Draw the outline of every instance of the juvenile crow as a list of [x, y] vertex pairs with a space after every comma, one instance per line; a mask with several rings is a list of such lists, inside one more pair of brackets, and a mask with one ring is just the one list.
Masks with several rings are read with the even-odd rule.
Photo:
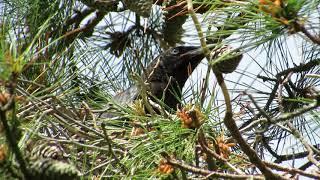
[[[154, 98], [162, 100], [165, 105], [169, 108], [175, 109], [180, 101], [182, 96], [181, 91], [187, 79], [205, 56], [201, 47], [197, 46], [178, 46], [165, 51], [152, 61], [142, 76], [142, 80], [147, 83], [151, 100], [155, 100]], [[216, 70], [222, 73], [230, 73], [234, 71], [242, 58], [241, 52], [229, 53], [233, 52], [231, 46], [222, 46], [222, 47], [215, 49], [210, 53], [213, 61], [223, 55], [230, 53], [232, 55], [223, 61], [219, 61], [213, 66]], [[123, 105], [130, 104], [139, 97], [140, 93], [138, 86], [133, 86], [114, 96], [113, 99], [115, 102]], [[208, 45], [209, 50], [215, 48], [215, 45]], [[104, 117], [108, 116], [102, 115]]]
[[[164, 52], [154, 59], [146, 69], [146, 72], [142, 75], [142, 79], [147, 82], [149, 91], [152, 96], [162, 100], [167, 107], [175, 109], [180, 100], [182, 95], [181, 91], [186, 81], [193, 71], [198, 65], [204, 57], [204, 53], [203, 53], [201, 48], [197, 46], [179, 46], [170, 49]], [[113, 97], [115, 101], [121, 104], [129, 104], [139, 97], [139, 90], [137, 86], [133, 86]]]

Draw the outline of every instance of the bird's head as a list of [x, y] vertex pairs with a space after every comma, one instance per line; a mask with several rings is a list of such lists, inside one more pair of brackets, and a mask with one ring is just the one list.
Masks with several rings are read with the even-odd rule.
[[166, 74], [171, 77], [175, 78], [175, 80], [179, 82], [179, 84], [183, 86], [185, 82], [193, 71], [198, 65], [205, 56], [200, 46], [179, 46], [177, 47], [171, 48], [163, 53], [160, 62], [162, 65], [166, 70]]
[[160, 81], [169, 77], [173, 77], [177, 81], [178, 81], [180, 85], [184, 85], [185, 81], [187, 80], [189, 76], [205, 56], [200, 46], [178, 46], [177, 47], [171, 48], [162, 53], [148, 66], [147, 71], [145, 78], [146, 78], [150, 81]]
[[179, 46], [177, 47], [171, 48], [165, 52], [163, 53], [163, 57], [161, 58], [163, 65], [169, 69], [173, 70], [173, 71], [168, 73], [177, 73], [176, 69], [185, 68], [190, 65], [191, 65], [193, 69], [197, 66], [204, 57], [204, 53], [202, 51], [201, 47], [197, 46]]

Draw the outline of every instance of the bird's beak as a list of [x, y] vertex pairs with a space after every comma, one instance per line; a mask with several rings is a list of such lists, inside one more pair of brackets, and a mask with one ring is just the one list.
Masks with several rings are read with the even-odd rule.
[[[181, 55], [183, 56], [194, 57], [199, 56], [203, 56], [203, 59], [205, 55], [203, 50], [201, 46], [189, 46], [191, 47], [187, 47], [191, 49], [187, 52]], [[210, 44], [206, 46], [208, 47], [207, 48], [210, 50], [214, 49], [216, 46], [216, 44]]]

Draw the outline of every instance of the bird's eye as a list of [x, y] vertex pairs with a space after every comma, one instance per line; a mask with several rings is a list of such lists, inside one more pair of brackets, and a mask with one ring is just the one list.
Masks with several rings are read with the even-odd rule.
[[171, 52], [173, 55], [177, 55], [179, 52], [179, 50], [177, 49], [172, 49]]

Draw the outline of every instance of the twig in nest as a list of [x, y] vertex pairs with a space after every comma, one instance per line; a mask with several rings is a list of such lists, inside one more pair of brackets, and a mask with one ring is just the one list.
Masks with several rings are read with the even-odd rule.
[[105, 127], [105, 124], [102, 124], [102, 129], [105, 136], [105, 140], [106, 140], [108, 145], [109, 151], [114, 159], [117, 163], [118, 164], [119, 164], [123, 173], [125, 174], [129, 171], [128, 170], [125, 165], [122, 164], [119, 159], [114, 152], [112, 146], [112, 142], [108, 135], [107, 134]]

